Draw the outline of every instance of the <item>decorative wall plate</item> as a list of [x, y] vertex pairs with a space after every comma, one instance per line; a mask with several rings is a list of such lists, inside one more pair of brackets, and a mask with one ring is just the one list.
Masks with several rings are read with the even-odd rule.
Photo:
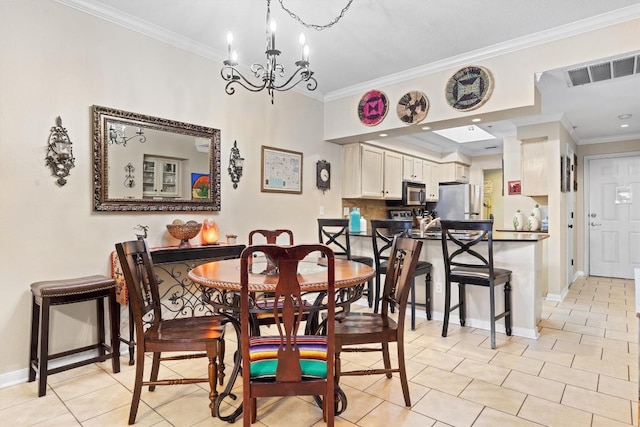
[[493, 88], [493, 79], [489, 71], [482, 67], [476, 66], [469, 66], [459, 70], [448, 80], [445, 90], [446, 99], [450, 106], [457, 110], [464, 111], [469, 111], [478, 108], [490, 99]]
[[424, 93], [419, 91], [410, 91], [401, 97], [398, 102], [396, 110], [399, 119], [405, 123], [410, 124], [418, 123], [425, 119], [427, 115], [429, 107], [429, 103], [428, 99]]
[[358, 105], [358, 113], [360, 121], [367, 126], [374, 126], [380, 123], [385, 117], [388, 111], [388, 98], [383, 92], [376, 90], [371, 90], [363, 95]]

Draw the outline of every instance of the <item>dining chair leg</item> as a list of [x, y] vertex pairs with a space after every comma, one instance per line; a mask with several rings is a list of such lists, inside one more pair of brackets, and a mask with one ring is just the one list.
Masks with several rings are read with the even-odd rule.
[[[150, 378], [150, 382], [154, 382], [157, 381], [159, 370], [161, 354], [160, 352], [154, 352], [153, 354], [152, 361], [152, 365]], [[156, 386], [154, 385], [150, 385], [149, 387], [149, 391], [154, 391]]]
[[128, 424], [130, 425], [135, 423], [137, 413], [141, 396], [144, 368], [144, 352], [140, 347], [136, 353], [136, 369], [134, 387], [132, 400]]
[[399, 372], [405, 405], [409, 408], [411, 405], [407, 374], [406, 368], [404, 346], [404, 339], [400, 336], [397, 342]]
[[209, 360], [208, 369], [208, 373], [209, 385], [210, 389], [209, 394], [211, 415], [215, 417], [215, 402], [218, 396], [217, 387], [217, 378], [218, 368], [216, 363], [218, 355], [217, 348], [218, 350], [218, 342], [212, 343], [207, 343], [207, 356]]
[[445, 303], [443, 321], [442, 337], [447, 337], [449, 319], [450, 315], [451, 307], [451, 282], [447, 280], [445, 284]]
[[511, 325], [511, 286], [509, 281], [504, 284], [505, 304], [505, 310], [507, 314], [505, 316], [505, 328], [507, 336], [512, 336]]
[[[383, 359], [384, 367], [386, 370], [390, 370], [391, 368], [390, 356], [389, 351], [389, 344], [386, 340], [381, 343], [382, 347]], [[386, 373], [387, 378], [392, 378], [392, 374], [389, 372]]]

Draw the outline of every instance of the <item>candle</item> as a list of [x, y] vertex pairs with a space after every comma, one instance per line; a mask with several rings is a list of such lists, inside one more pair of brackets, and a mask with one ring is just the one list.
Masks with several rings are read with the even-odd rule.
[[271, 40], [271, 49], [274, 50], [275, 50], [276, 46], [275, 41], [275, 36], [277, 25], [276, 27], [276, 23], [273, 19], [270, 24]]
[[305, 41], [305, 37], [303, 33], [300, 33], [299, 38], [299, 42], [301, 49], [301, 60], [304, 61], [304, 53]]
[[233, 36], [231, 32], [229, 31], [227, 34], [228, 52], [228, 59], [231, 60], [232, 58], [231, 48], [233, 39]]
[[304, 51], [303, 58], [304, 61], [309, 62], [309, 49], [308, 45], [305, 45], [303, 51]]

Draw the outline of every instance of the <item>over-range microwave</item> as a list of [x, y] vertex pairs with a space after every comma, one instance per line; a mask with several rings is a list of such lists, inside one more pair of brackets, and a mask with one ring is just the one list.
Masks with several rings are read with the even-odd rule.
[[403, 181], [403, 200], [404, 206], [420, 206], [424, 205], [426, 198], [426, 185], [422, 183], [418, 183]]

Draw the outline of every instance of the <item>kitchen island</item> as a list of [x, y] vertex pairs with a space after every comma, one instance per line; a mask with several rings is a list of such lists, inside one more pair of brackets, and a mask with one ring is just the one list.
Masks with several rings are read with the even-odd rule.
[[[548, 278], [545, 266], [544, 241], [550, 236], [546, 233], [512, 232], [493, 231], [495, 268], [505, 268], [512, 271], [512, 334], [537, 340], [539, 333], [537, 325], [541, 317], [542, 303], [548, 289]], [[432, 263], [432, 320], [442, 320], [444, 308], [444, 290], [445, 276], [440, 233], [430, 233], [425, 237], [420, 237], [419, 233], [414, 233], [413, 237], [424, 241], [420, 259]], [[489, 330], [489, 294], [487, 289], [479, 286], [467, 286], [466, 326]], [[351, 233], [352, 253], [360, 255], [373, 256], [371, 236], [369, 233]], [[416, 299], [418, 303], [426, 301], [424, 286], [420, 286], [421, 280], [416, 280]], [[496, 312], [503, 310], [503, 298], [499, 297], [496, 301]], [[459, 324], [458, 312], [451, 313], [450, 323]], [[504, 322], [499, 320], [496, 324], [496, 331], [504, 332]], [[452, 305], [457, 304], [457, 292], [454, 285], [452, 296]], [[498, 287], [496, 292], [502, 292], [502, 287]]]

